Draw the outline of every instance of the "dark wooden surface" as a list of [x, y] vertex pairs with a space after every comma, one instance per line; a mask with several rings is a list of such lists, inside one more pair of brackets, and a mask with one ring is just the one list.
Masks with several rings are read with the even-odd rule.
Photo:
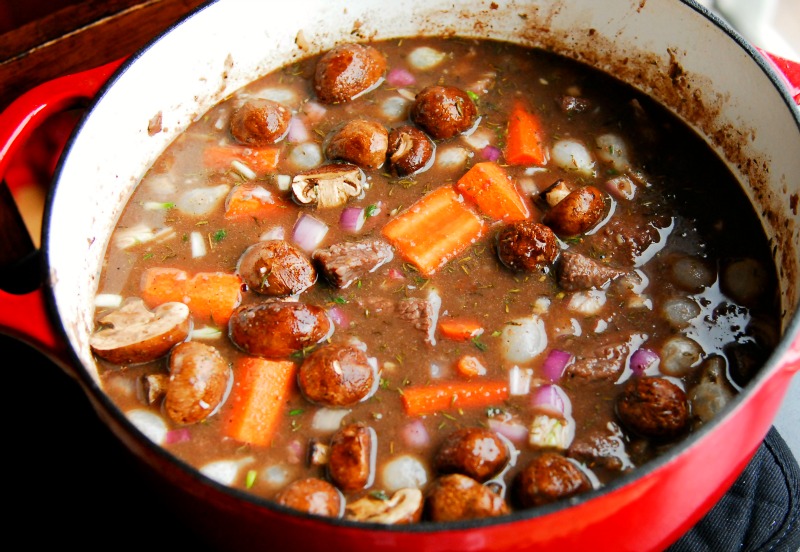
[[[15, 98], [30, 88], [59, 76], [95, 67], [133, 53], [206, 1], [203, 0], [72, 0], [72, 2], [39, 2], [43, 7], [52, 6], [55, 11], [42, 11], [37, 18], [0, 33], [0, 111]], [[8, 0], [13, 3], [24, 0]]]

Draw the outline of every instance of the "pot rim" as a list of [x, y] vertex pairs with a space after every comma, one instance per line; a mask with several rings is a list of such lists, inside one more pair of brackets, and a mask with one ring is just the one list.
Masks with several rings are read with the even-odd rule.
[[[597, 489], [592, 490], [569, 499], [528, 509], [514, 511], [501, 517], [445, 522], [424, 522], [406, 525], [391, 525], [353, 521], [342, 518], [328, 518], [300, 512], [267, 499], [220, 483], [206, 476], [144, 435], [110, 399], [83, 365], [79, 356], [72, 346], [68, 346], [69, 361], [78, 368], [75, 372], [81, 384], [89, 393], [95, 408], [99, 406], [140, 445], [159, 459], [177, 467], [184, 475], [221, 494], [293, 518], [304, 519], [317, 524], [388, 533], [428, 534], [455, 531], [476, 530], [508, 525], [543, 517], [580, 506], [629, 487], [642, 480], [656, 475], [667, 466], [697, 447], [747, 405], [756, 391], [763, 387], [782, 369], [787, 369], [787, 359], [798, 354], [792, 351], [792, 337], [800, 339], [800, 306], [796, 306], [794, 314], [789, 318], [780, 341], [756, 375], [724, 408], [713, 420], [688, 436], [668, 451]], [[42, 228], [42, 251], [46, 253], [42, 268], [47, 273], [50, 265], [48, 255], [51, 234], [58, 231], [52, 224], [52, 210], [55, 193], [63, 166], [74, 143], [80, 139], [81, 130], [94, 107], [115, 85], [121, 76], [165, 36], [194, 16], [221, 1], [211, 0], [187, 13], [187, 14], [121, 63], [97, 94], [70, 136], [56, 167], [52, 187], [48, 190]], [[800, 134], [800, 111], [786, 88], [785, 80], [757, 50], [724, 20], [695, 0], [677, 0], [704, 16], [736, 43], [769, 79], [792, 116]], [[69, 335], [59, 316], [55, 291], [51, 286], [43, 286], [44, 297], [49, 317], [62, 340], [69, 345]], [[748, 451], [747, 461], [755, 451]], [[793, 363], [800, 363], [800, 358], [794, 358]]]

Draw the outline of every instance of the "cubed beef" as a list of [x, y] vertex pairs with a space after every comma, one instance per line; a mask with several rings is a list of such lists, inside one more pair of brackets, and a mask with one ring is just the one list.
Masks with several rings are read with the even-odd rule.
[[630, 347], [627, 340], [604, 345], [595, 350], [595, 356], [576, 358], [574, 362], [568, 365], [565, 372], [566, 377], [590, 380], [596, 380], [615, 379], [622, 373]]
[[392, 259], [393, 255], [392, 247], [387, 243], [380, 240], [367, 240], [358, 242], [344, 242], [333, 245], [326, 249], [321, 249], [314, 252], [313, 257], [320, 270], [333, 285], [339, 288], [346, 288], [354, 282], [364, 277]]
[[603, 287], [612, 280], [625, 274], [626, 271], [614, 268], [600, 263], [590, 258], [580, 254], [564, 252], [558, 266], [558, 283], [564, 290], [571, 291], [586, 290], [594, 288], [598, 289]]
[[612, 471], [622, 471], [632, 469], [633, 464], [628, 456], [620, 428], [615, 423], [609, 423], [607, 430], [596, 430], [585, 436], [576, 438], [567, 451], [568, 456], [577, 460], [591, 469], [599, 468]]
[[638, 260], [647, 252], [648, 256], [655, 251], [649, 251], [651, 247], [655, 248], [666, 243], [667, 234], [671, 221], [663, 217], [648, 220], [643, 217], [630, 217], [622, 219], [613, 216], [610, 221], [602, 227], [599, 232], [587, 239], [595, 248], [605, 252], [609, 259], [617, 265], [630, 266], [636, 265]]

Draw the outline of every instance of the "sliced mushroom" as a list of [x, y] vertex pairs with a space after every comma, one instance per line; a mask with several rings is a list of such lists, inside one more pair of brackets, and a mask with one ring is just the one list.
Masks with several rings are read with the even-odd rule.
[[150, 312], [141, 299], [136, 298], [128, 301], [118, 309], [104, 316], [99, 321], [104, 327], [97, 331], [90, 339], [90, 347], [96, 355], [115, 364], [138, 364], [154, 360], [166, 354], [173, 346], [187, 339], [191, 326], [189, 309], [185, 304], [178, 302], [163, 303]]
[[369, 495], [346, 505], [345, 518], [357, 521], [390, 524], [403, 524], [414, 523], [420, 520], [423, 506], [423, 496], [421, 490], [410, 488], [397, 490], [388, 500]]
[[363, 192], [364, 174], [360, 168], [354, 165], [342, 163], [334, 163], [303, 172], [294, 177], [292, 185], [293, 196], [295, 200], [301, 204], [309, 205], [315, 203], [320, 208], [328, 208], [340, 206], [346, 203], [349, 198], [358, 196]]

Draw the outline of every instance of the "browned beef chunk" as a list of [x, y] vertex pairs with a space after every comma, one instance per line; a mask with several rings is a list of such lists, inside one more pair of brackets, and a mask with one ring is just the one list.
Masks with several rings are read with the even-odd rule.
[[591, 357], [582, 357], [578, 358], [566, 368], [565, 375], [571, 378], [578, 378], [589, 380], [616, 379], [622, 372], [625, 366], [626, 358], [629, 351], [629, 345], [627, 341], [622, 341], [604, 345], [595, 350], [595, 355]]
[[624, 220], [613, 216], [610, 221], [589, 240], [598, 249], [604, 251], [608, 259], [617, 265], [628, 266], [633, 266], [640, 257], [651, 247], [656, 248], [659, 244], [663, 245], [666, 240], [666, 229], [669, 227], [671, 220], [661, 217], [649, 221], [643, 217], [637, 221], [632, 221], [630, 217]]
[[408, 320], [412, 322], [414, 327], [422, 331], [426, 334], [426, 341], [435, 346], [435, 328], [438, 318], [441, 300], [438, 294], [432, 293], [426, 298], [418, 298], [416, 297], [406, 298], [400, 301], [397, 306], [397, 311], [402, 319]]
[[621, 471], [631, 469], [633, 465], [627, 454], [621, 431], [615, 424], [610, 423], [608, 429], [595, 431], [581, 438], [576, 438], [567, 451], [568, 456], [577, 460], [591, 469], [599, 468], [612, 471]]
[[604, 287], [610, 281], [627, 273], [626, 272], [600, 263], [588, 257], [576, 253], [564, 252], [558, 267], [558, 283], [565, 290], [570, 291], [585, 290]]
[[366, 276], [393, 258], [393, 251], [390, 245], [380, 240], [367, 240], [359, 242], [344, 242], [335, 244], [328, 248], [315, 251], [312, 258], [317, 262], [319, 269], [332, 284], [339, 288], [346, 288], [354, 282]]

